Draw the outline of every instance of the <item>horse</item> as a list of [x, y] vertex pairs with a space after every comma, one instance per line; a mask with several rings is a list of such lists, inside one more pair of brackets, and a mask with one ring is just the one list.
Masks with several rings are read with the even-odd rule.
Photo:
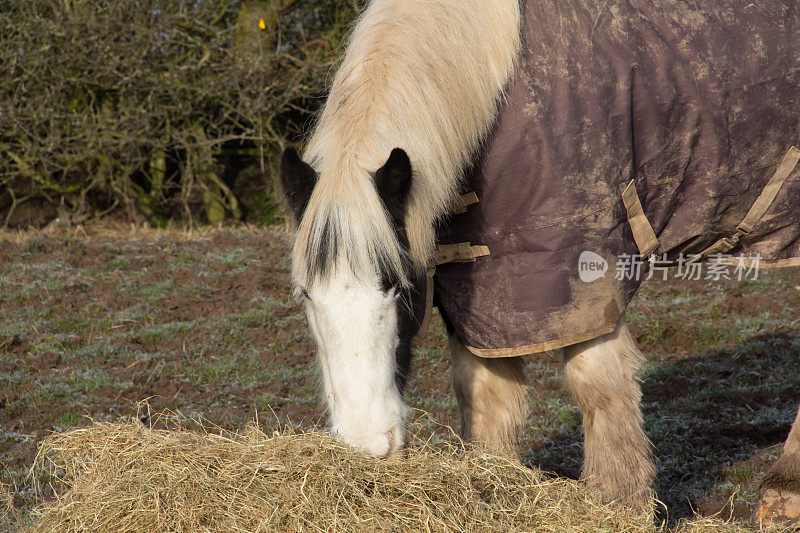
[[[652, 6], [644, 0], [629, 20], [623, 9], [634, 4], [613, 1], [588, 7], [579, 2], [496, 0], [372, 0], [358, 19], [302, 158], [294, 148], [285, 149], [279, 167], [280, 186], [294, 232], [292, 279], [317, 344], [320, 373], [332, 431], [342, 442], [383, 458], [403, 448], [409, 408], [402, 396], [412, 357], [412, 340], [419, 332], [430, 303], [431, 268], [438, 260], [442, 224], [472, 179], [487, 194], [504, 190], [503, 169], [491, 175], [493, 142], [505, 128], [521, 139], [567, 122], [554, 149], [501, 150], [505, 162], [522, 160], [539, 170], [545, 160], [572, 161], [558, 151], [584, 132], [585, 113], [614, 129], [613, 135], [597, 134], [614, 153], [600, 159], [609, 165], [592, 168], [615, 177], [593, 188], [627, 200], [610, 211], [627, 213], [630, 227], [615, 225], [613, 234], [647, 256], [655, 247], [641, 243], [642, 218], [657, 244], [670, 245], [672, 219], [650, 216], [668, 182], [653, 182], [643, 210], [636, 189], [648, 184], [640, 179], [642, 145], [623, 151], [620, 146], [639, 141], [614, 135], [631, 135], [642, 121], [616, 122], [637, 105], [629, 95], [637, 93], [655, 48], [638, 47], [636, 69], [613, 58], [582, 63], [569, 55], [581, 50], [594, 55], [610, 45], [601, 34], [641, 33], [646, 41], [659, 28], [658, 48], [691, 56], [691, 46], [674, 38], [673, 21], [658, 20], [666, 29], [638, 21]], [[608, 309], [584, 306], [589, 312], [574, 318], [547, 311], [547, 327], [512, 325], [532, 337], [554, 324], [581, 327], [581, 333], [499, 351], [477, 345], [462, 326], [474, 300], [454, 301], [453, 311], [442, 313], [448, 331], [452, 380], [460, 411], [462, 438], [500, 452], [515, 451], [527, 404], [522, 354], [563, 347], [565, 383], [582, 412], [585, 439], [582, 478], [606, 500], [642, 507], [649, 504], [655, 471], [650, 444], [643, 430], [637, 373], [644, 360], [621, 314], [638, 284], [613, 288], [626, 296]], [[800, 519], [800, 422], [794, 422], [782, 456], [761, 484], [759, 516]], [[603, 81], [583, 84], [592, 92], [609, 87], [609, 110], [585, 101], [559, 118], [535, 110], [558, 108], [572, 81], [594, 67]], [[786, 140], [776, 139], [768, 147], [752, 192], [743, 192], [742, 206], [718, 209], [734, 218], [758, 199], [774, 171], [785, 180], [794, 167], [774, 159]], [[558, 165], [552, 177], [510, 172], [543, 188], [558, 181], [556, 199], [582, 189], [580, 170], [562, 184]], [[707, 20], [680, 0], [673, 8], [688, 31], [702, 34], [721, 19]], [[734, 239], [718, 235], [690, 241], [706, 252], [735, 249], [750, 233], [739, 231]], [[704, 145], [706, 123], [693, 114], [692, 147]], [[486, 253], [467, 245], [466, 268], [477, 272]], [[647, 88], [656, 108], [672, 121], [673, 114], [656, 89]], [[655, 63], [650, 71], [668, 73], [662, 85], [672, 92], [674, 70]], [[538, 299], [522, 290], [516, 304], [537, 307]], [[541, 57], [563, 47], [564, 53], [555, 67]], [[593, 147], [584, 141], [574, 152], [576, 160]], [[536, 76], [522, 75], [525, 69], [547, 78], [539, 86]], [[740, 174], [732, 162], [725, 176]], [[783, 130], [797, 131], [795, 118]], [[797, 264], [796, 258], [782, 259], [781, 265]], [[703, 97], [703, 84], [691, 85]], [[560, 224], [560, 231], [570, 232], [570, 224]], [[686, 68], [700, 69], [692, 58]], [[585, 35], [586, 48], [575, 48]], [[522, 107], [513, 104], [524, 93]], [[682, 172], [692, 166], [690, 154]], [[571, 200], [588, 202], [584, 195]], [[746, 2], [732, 3], [744, 10]], [[693, 249], [681, 242], [681, 251]]]

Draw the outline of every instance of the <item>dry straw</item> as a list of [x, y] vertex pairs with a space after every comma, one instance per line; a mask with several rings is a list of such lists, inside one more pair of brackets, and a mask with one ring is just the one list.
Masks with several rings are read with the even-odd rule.
[[[49, 471], [57, 497], [36, 511], [33, 532], [138, 532], [383, 531], [470, 531], [613, 532], [657, 531], [652, 519], [618, 507], [602, 505], [578, 482], [548, 477], [508, 459], [446, 445], [417, 441], [402, 456], [387, 460], [373, 459], [353, 452], [323, 433], [286, 430], [267, 435], [252, 424], [239, 434], [224, 435], [206, 430], [194, 431], [183, 426], [168, 430], [151, 429], [134, 420], [115, 423], [99, 423], [46, 437], [41, 446], [35, 469]], [[681, 532], [744, 531], [740, 526], [707, 519], [678, 525]]]

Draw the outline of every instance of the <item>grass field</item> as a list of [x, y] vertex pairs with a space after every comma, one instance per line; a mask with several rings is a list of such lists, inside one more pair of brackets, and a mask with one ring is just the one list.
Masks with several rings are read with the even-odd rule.
[[[187, 418], [201, 418], [228, 430], [243, 427], [255, 418], [266, 430], [285, 424], [306, 428], [324, 423], [324, 413], [318, 402], [313, 345], [301, 308], [292, 300], [288, 272], [288, 236], [282, 228], [177, 231], [75, 229], [68, 232], [0, 234], [0, 477], [10, 508], [0, 522], [0, 529], [25, 516], [39, 500], [28, 474], [39, 441], [50, 432], [137, 413], [146, 422], [147, 411], [137, 410], [137, 402], [147, 398], [152, 410], [170, 409]], [[659, 472], [655, 487], [670, 521], [696, 512], [747, 518], [754, 502], [753, 492], [761, 474], [774, 459], [794, 417], [800, 396], [800, 270], [762, 271], [757, 281], [651, 281], [645, 284], [627, 311], [633, 330], [649, 361], [643, 373], [645, 426], [655, 448]], [[523, 460], [559, 475], [577, 477], [581, 459], [580, 413], [562, 388], [559, 352], [528, 357], [531, 414], [523, 436]], [[418, 350], [406, 396], [422, 429], [439, 438], [449, 439], [457, 420], [455, 401], [450, 392], [444, 330], [437, 319]]]

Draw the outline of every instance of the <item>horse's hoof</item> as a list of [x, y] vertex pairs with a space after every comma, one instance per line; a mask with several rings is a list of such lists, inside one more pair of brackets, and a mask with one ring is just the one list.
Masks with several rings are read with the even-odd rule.
[[754, 519], [761, 524], [773, 524], [800, 523], [800, 494], [791, 491], [772, 489], [764, 489], [760, 498], [759, 503], [754, 515]]

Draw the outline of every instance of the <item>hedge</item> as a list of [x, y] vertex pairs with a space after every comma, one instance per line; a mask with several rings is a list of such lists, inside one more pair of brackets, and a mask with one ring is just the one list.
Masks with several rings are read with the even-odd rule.
[[113, 213], [135, 220], [164, 225], [170, 218], [217, 223], [227, 220], [269, 221], [275, 215], [274, 186], [274, 157], [287, 142], [297, 142], [324, 98], [327, 81], [347, 30], [359, 8], [357, 1], [313, 0], [234, 1], [230, 0], [0, 0], [0, 225], [8, 227], [44, 224], [57, 217], [83, 220]]

